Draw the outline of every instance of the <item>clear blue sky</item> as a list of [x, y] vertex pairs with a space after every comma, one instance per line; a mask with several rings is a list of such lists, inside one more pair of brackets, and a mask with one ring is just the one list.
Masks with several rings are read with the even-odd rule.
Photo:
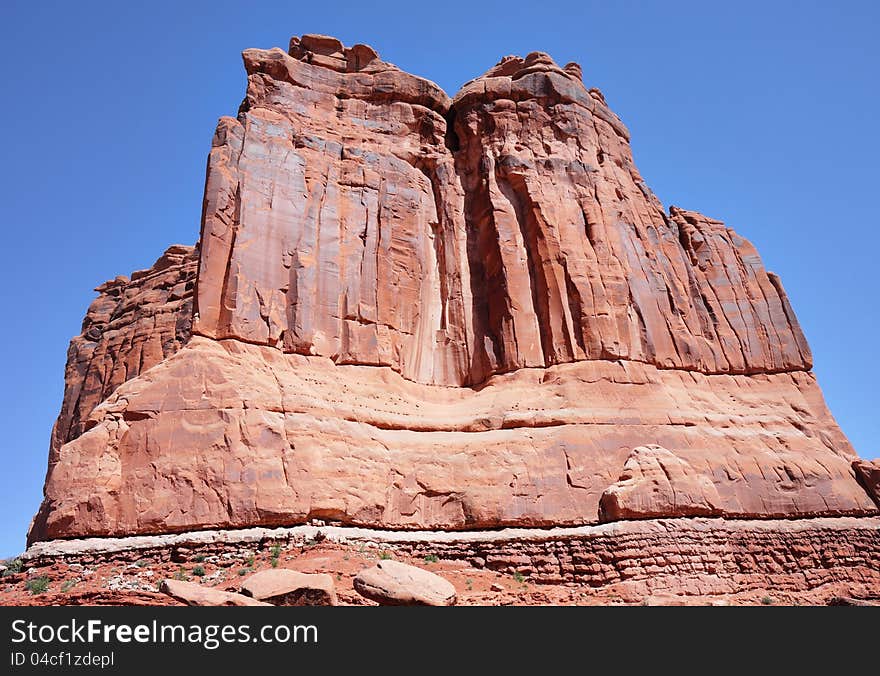
[[598, 86], [631, 130], [637, 166], [661, 200], [722, 219], [756, 244], [768, 268], [780, 274], [813, 350], [818, 375], [832, 411], [863, 457], [878, 456], [878, 284], [880, 155], [878, 70], [880, 13], [875, 2], [652, 2], [369, 2], [60, 2], [4, 1], [0, 31], [4, 50], [1, 112], [5, 134], [0, 169], [6, 252], [2, 273], [2, 424], [3, 509], [0, 556], [22, 551], [25, 531], [40, 499], [51, 426], [60, 406], [66, 351], [99, 282], [150, 265], [170, 243], [192, 243], [197, 239], [206, 156], [217, 117], [236, 113], [246, 80], [239, 54], [246, 47], [286, 46], [290, 35], [314, 31], [373, 45], [384, 59], [437, 82], [450, 93], [507, 54], [546, 50], [560, 62], [581, 62], [587, 86]]

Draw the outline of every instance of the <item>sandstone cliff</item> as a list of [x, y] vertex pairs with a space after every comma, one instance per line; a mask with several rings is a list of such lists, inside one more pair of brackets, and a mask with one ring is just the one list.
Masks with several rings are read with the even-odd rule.
[[663, 516], [785, 517], [875, 514], [878, 507], [855, 477], [853, 450], [828, 411], [811, 370], [811, 354], [778, 278], [765, 270], [754, 247], [720, 222], [684, 209], [664, 210], [633, 164], [628, 132], [597, 90], [585, 88], [577, 63], [560, 68], [546, 53], [506, 58], [450, 99], [437, 85], [399, 70], [362, 44], [348, 49], [331, 37], [294, 37], [288, 50], [245, 50], [248, 92], [236, 118], [221, 118], [210, 152], [199, 250], [172, 248], [151, 271], [104, 285], [69, 353], [65, 402], [55, 431], [44, 502], [29, 536], [33, 539], [300, 523], [314, 517], [370, 526], [455, 529], [572, 524]]
[[[493, 373], [584, 360], [630, 360], [705, 373], [763, 373], [810, 369], [811, 355], [778, 280], [764, 270], [753, 246], [715, 220], [674, 208], [667, 216], [633, 165], [627, 129], [607, 107], [598, 90], [586, 90], [574, 65], [563, 71], [545, 54], [507, 58], [483, 76], [465, 85], [452, 102], [431, 83], [402, 73], [376, 59], [341, 72], [315, 66], [301, 42], [291, 52], [247, 50], [248, 92], [240, 118], [221, 120], [210, 156], [196, 333], [280, 347], [283, 351], [331, 357], [335, 363], [386, 365], [418, 383], [474, 386]], [[320, 53], [344, 54], [340, 45], [306, 41]]]

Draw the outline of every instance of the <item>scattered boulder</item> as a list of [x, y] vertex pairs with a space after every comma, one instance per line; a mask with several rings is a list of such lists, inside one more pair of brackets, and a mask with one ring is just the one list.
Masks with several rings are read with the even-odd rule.
[[361, 571], [354, 579], [354, 587], [361, 595], [382, 605], [414, 605], [447, 606], [454, 605], [456, 601], [456, 590], [452, 584], [440, 576], [414, 566], [391, 560], [382, 560], [372, 567]]
[[642, 606], [685, 606], [692, 605], [686, 597], [680, 595], [665, 593], [659, 593], [646, 596], [641, 603]]
[[244, 595], [279, 606], [300, 606], [337, 605], [337, 598], [333, 578], [327, 574], [309, 574], [287, 569], [268, 569], [253, 574], [243, 582], [241, 590]]
[[271, 606], [272, 604], [263, 602], [244, 595], [215, 589], [195, 583], [169, 579], [164, 579], [160, 585], [160, 591], [190, 606]]
[[836, 596], [831, 598], [827, 602], [827, 606], [880, 606], [880, 600], [862, 599], [844, 596]]

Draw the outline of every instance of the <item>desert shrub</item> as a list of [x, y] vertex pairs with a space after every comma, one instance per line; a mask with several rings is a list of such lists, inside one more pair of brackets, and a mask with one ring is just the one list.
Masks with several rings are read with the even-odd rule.
[[3, 575], [14, 574], [21, 572], [23, 568], [23, 561], [19, 558], [14, 558], [4, 562], [4, 565], [6, 565], [6, 570]]
[[28, 580], [25, 584], [26, 589], [33, 594], [38, 594], [43, 593], [48, 590], [50, 582], [49, 576], [41, 576]]

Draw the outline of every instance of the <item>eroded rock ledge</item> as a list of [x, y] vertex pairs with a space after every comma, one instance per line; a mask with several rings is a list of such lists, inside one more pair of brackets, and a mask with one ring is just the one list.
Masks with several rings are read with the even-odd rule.
[[328, 526], [305, 526], [271, 529], [254, 528], [237, 531], [210, 531], [169, 535], [60, 541], [33, 544], [24, 556], [29, 565], [47, 565], [58, 557], [66, 561], [136, 561], [147, 555], [157, 560], [187, 561], [199, 556], [235, 551], [243, 545], [269, 546], [273, 542], [305, 543], [323, 539], [333, 542], [374, 546], [419, 558], [432, 555], [442, 559], [460, 560], [505, 573], [526, 575], [532, 581], [546, 583], [579, 582], [595, 587], [611, 587], [637, 595], [669, 591], [686, 595], [732, 594], [754, 589], [807, 591], [829, 583], [851, 583], [865, 589], [880, 589], [880, 518], [832, 518], [785, 520], [664, 519], [567, 528], [543, 529], [512, 529], [455, 533], [440, 531], [402, 532]]

